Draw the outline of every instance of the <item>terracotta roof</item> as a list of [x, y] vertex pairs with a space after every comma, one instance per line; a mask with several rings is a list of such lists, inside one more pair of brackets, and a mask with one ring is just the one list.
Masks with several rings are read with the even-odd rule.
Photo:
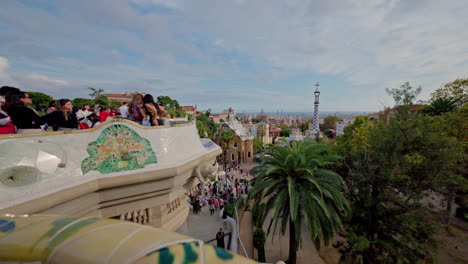
[[106, 97], [116, 97], [125, 98], [129, 98], [131, 97], [125, 94], [105, 94]]
[[197, 109], [193, 106], [181, 106], [181, 109], [184, 111], [194, 111]]

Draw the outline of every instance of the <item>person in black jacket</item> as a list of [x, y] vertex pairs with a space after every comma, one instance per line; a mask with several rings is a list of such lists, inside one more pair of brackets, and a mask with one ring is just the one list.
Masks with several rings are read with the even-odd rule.
[[58, 110], [55, 111], [44, 116], [44, 121], [50, 126], [52, 126], [54, 131], [60, 131], [78, 129], [79, 122], [76, 114], [72, 112], [73, 106], [69, 99], [60, 99], [57, 104]]
[[225, 243], [224, 239], [225, 235], [221, 227], [219, 231], [216, 235], [217, 245], [217, 247], [221, 248], [225, 248]]
[[40, 126], [44, 124], [42, 118], [37, 114], [35, 110], [29, 107], [28, 105], [32, 104], [32, 100], [30, 96], [25, 92], [20, 91], [8, 95], [5, 106], [6, 111], [17, 128], [19, 133], [37, 133], [44, 132]]

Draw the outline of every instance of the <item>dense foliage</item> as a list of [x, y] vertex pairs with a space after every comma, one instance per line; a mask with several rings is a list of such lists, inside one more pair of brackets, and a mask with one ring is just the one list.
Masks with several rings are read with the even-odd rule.
[[32, 100], [32, 107], [37, 110], [43, 112], [49, 107], [50, 101], [51, 103], [54, 99], [50, 96], [46, 94], [39, 92], [28, 92], [28, 93]]
[[213, 120], [209, 118], [210, 114], [209, 110], [202, 114], [196, 117], [196, 123], [198, 131], [200, 137], [205, 138], [209, 138], [214, 139], [214, 136], [216, 132], [219, 127], [219, 124], [215, 124]]
[[450, 121], [449, 116], [433, 116], [412, 110], [411, 104], [420, 90], [413, 91], [409, 85], [405, 84], [400, 91], [392, 90], [397, 107], [395, 114], [387, 118], [372, 122], [366, 117], [357, 118], [353, 124], [346, 127], [344, 136], [337, 138], [336, 151], [344, 157], [341, 173], [346, 183], [346, 195], [352, 207], [352, 214], [346, 223], [346, 242], [339, 245], [339, 249], [342, 254], [341, 263], [432, 263], [437, 250], [437, 243], [434, 237], [436, 226], [430, 211], [423, 205], [422, 200], [433, 192], [448, 196], [452, 195], [457, 191], [455, 186], [466, 186], [466, 179], [462, 176], [466, 162], [466, 151], [457, 137], [461, 133], [466, 133], [453, 126], [458, 122], [464, 122], [459, 118], [452, 117], [456, 122]]

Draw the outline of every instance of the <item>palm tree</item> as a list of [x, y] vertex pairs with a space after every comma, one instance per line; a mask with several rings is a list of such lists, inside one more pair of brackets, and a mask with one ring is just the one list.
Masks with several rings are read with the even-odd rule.
[[254, 168], [251, 173], [257, 174], [253, 181], [253, 189], [248, 195], [256, 203], [265, 203], [266, 212], [272, 211], [272, 217], [267, 231], [268, 235], [274, 225], [273, 236], [279, 223], [282, 235], [286, 232], [286, 227], [289, 223], [289, 237], [290, 241], [289, 254], [289, 263], [296, 263], [296, 253], [301, 240], [301, 226], [303, 222], [306, 224], [309, 235], [314, 242], [316, 247], [320, 248], [321, 243], [328, 244], [333, 239], [334, 233], [341, 229], [342, 225], [341, 218], [349, 213], [349, 206], [342, 194], [342, 179], [338, 174], [326, 169], [341, 157], [335, 155], [331, 155], [328, 146], [311, 141], [304, 141], [300, 142], [293, 142], [285, 147], [273, 146], [269, 157], [267, 156], [263, 164]]
[[221, 147], [223, 151], [224, 166], [224, 170], [226, 171], [227, 155], [227, 151], [229, 147], [229, 145], [233, 143], [235, 138], [233, 132], [230, 130], [222, 130], [222, 127], [217, 138], [218, 139], [217, 142]]
[[97, 89], [92, 87], [88, 87], [89, 91], [90, 89], [91, 94], [89, 94], [92, 98], [97, 99], [103, 97], [103, 94], [104, 90], [102, 89]]
[[447, 112], [451, 112], [456, 110], [457, 108], [457, 100], [450, 98], [438, 98], [433, 100], [432, 100], [431, 104], [425, 109], [425, 112], [431, 115], [440, 115]]
[[264, 138], [266, 135], [266, 124], [262, 122], [263, 123], [258, 124], [258, 134], [261, 138], [262, 142], [264, 142]]

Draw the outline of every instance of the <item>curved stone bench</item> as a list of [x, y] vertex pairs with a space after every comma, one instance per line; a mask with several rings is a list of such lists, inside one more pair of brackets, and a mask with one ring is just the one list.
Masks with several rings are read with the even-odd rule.
[[121, 219], [173, 230], [185, 221], [188, 211], [185, 193], [195, 188], [198, 183], [207, 181], [215, 168], [215, 157], [221, 153], [221, 149], [209, 139], [200, 139], [194, 123], [155, 127], [144, 127], [128, 120], [114, 119], [104, 123], [99, 127], [87, 130], [68, 131], [26, 135], [0, 135], [0, 213], [19, 214], [49, 213], [81, 217], [100, 217]]

